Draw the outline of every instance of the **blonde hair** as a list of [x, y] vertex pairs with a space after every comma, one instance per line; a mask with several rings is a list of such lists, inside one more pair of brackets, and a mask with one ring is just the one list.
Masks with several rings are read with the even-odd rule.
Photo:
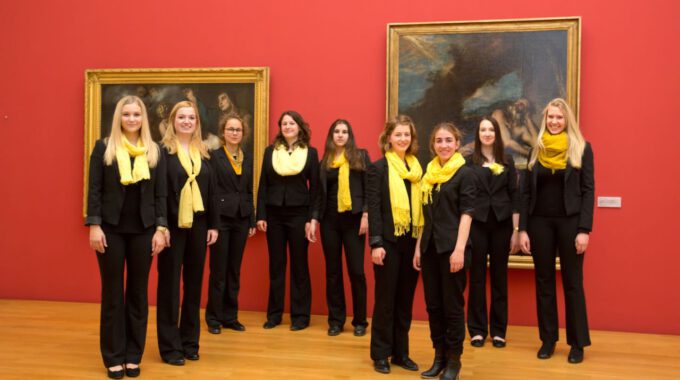
[[586, 143], [584, 138], [580, 131], [576, 118], [572, 110], [564, 99], [560, 98], [555, 98], [549, 102], [543, 111], [542, 119], [536, 143], [531, 153], [527, 168], [531, 170], [536, 163], [539, 151], [544, 149], [542, 138], [546, 130], [548, 109], [551, 107], [559, 108], [565, 117], [566, 129], [568, 137], [567, 159], [570, 165], [575, 168], [581, 168], [582, 162], [582, 158]]
[[409, 127], [411, 138], [411, 142], [405, 154], [409, 154], [416, 155], [418, 148], [418, 140], [415, 126], [411, 118], [405, 115], [398, 115], [388, 121], [379, 137], [379, 145], [384, 156], [384, 154], [391, 149], [391, 145], [389, 142], [389, 138], [398, 125], [404, 125]]
[[136, 104], [141, 108], [142, 118], [140, 133], [140, 137], [143, 144], [147, 149], [146, 155], [149, 167], [155, 167], [158, 161], [159, 155], [159, 146], [152, 140], [150, 130], [146, 108], [143, 102], [139, 97], [130, 95], [120, 99], [116, 105], [112, 121], [111, 130], [106, 142], [106, 149], [104, 155], [104, 165], [111, 166], [116, 157], [116, 149], [123, 146], [122, 139], [123, 134], [122, 129], [122, 109], [125, 105], [132, 104]]
[[200, 120], [198, 109], [194, 103], [189, 101], [179, 101], [172, 109], [167, 119], [167, 128], [161, 142], [167, 149], [170, 154], [176, 154], [177, 138], [175, 133], [174, 122], [177, 113], [180, 108], [190, 107], [190, 108], [194, 109], [196, 118], [196, 128], [192, 135], [190, 142], [190, 146], [197, 148], [204, 159], [209, 159], [208, 150], [202, 139]]

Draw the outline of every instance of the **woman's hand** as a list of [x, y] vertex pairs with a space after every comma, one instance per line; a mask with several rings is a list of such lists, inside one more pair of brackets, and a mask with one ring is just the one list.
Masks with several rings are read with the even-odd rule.
[[421, 254], [420, 250], [419, 245], [417, 245], [414, 253], [413, 262], [413, 268], [418, 271], [422, 270], [421, 269], [421, 264], [420, 260], [421, 258]]
[[317, 239], [316, 236], [316, 230], [318, 225], [318, 221], [316, 219], [312, 219], [311, 222], [307, 222], [305, 226], [305, 232], [307, 240], [312, 243], [315, 243]]
[[106, 238], [101, 226], [97, 225], [90, 225], [90, 229], [89, 238], [90, 247], [100, 253], [104, 253], [107, 246]]
[[528, 255], [531, 255], [531, 243], [529, 240], [529, 234], [525, 231], [520, 231], [519, 234], [519, 247], [522, 251]]
[[163, 250], [166, 246], [166, 238], [165, 233], [166, 232], [157, 230], [154, 234], [152, 238], [151, 245], [151, 256], [155, 256]]
[[517, 230], [513, 230], [512, 237], [511, 235], [509, 254], [514, 254], [518, 253], [521, 249], [520, 244], [519, 233]]
[[575, 239], [575, 243], [576, 251], [577, 254], [582, 254], [586, 251], [589, 241], [589, 234], [585, 233], [581, 232], [583, 233], [578, 233]]
[[377, 247], [379, 248], [374, 248], [371, 250], [371, 254], [372, 262], [376, 265], [383, 265], [383, 261], [386, 255], [386, 251], [381, 247]]
[[207, 232], [207, 244], [208, 246], [214, 244], [216, 241], [218, 237], [218, 233], [219, 234], [217, 229], [209, 229]]
[[455, 273], [459, 271], [463, 268], [464, 264], [464, 250], [454, 250], [450, 256], [449, 260], [450, 262], [450, 271], [451, 273]]
[[250, 237], [254, 236], [256, 232], [256, 228], [252, 227], [253, 228], [249, 228], [248, 235], [248, 237]]
[[267, 222], [264, 220], [259, 220], [256, 222], [257, 228], [257, 229], [263, 232], [266, 232], [267, 230]]
[[360, 224], [358, 235], [361, 235], [359, 236], [366, 234], [368, 231], [368, 213], [364, 212], [361, 219]]
[[171, 237], [169, 229], [166, 229], [163, 234], [164, 236], [165, 242], [165, 246], [166, 248], [171, 246], [170, 241], [171, 241]]

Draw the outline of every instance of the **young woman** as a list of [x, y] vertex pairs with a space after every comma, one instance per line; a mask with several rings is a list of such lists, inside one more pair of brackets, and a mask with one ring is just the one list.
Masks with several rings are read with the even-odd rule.
[[[159, 349], [163, 361], [172, 365], [184, 365], [184, 359], [199, 360], [200, 310], [200, 302], [206, 246], [214, 243], [218, 236], [219, 218], [212, 203], [215, 183], [208, 161], [209, 155], [202, 141], [198, 111], [194, 103], [187, 101], [181, 101], [174, 106], [169, 116], [173, 128], [168, 128], [162, 141], [167, 164], [167, 181], [171, 196], [168, 197], [168, 212], [172, 239], [171, 244], [160, 256], [158, 264], [157, 328]], [[183, 298], [180, 306], [180, 274], [183, 281]]]
[[583, 284], [583, 263], [593, 219], [594, 195], [594, 173], [593, 154], [590, 144], [584, 140], [574, 115], [568, 104], [562, 99], [558, 98], [549, 102], [544, 111], [538, 138], [529, 158], [528, 169], [524, 174], [521, 193], [520, 220], [520, 245], [523, 252], [532, 254], [535, 266], [536, 292], [540, 338], [543, 343], [536, 356], [541, 359], [547, 359], [552, 356], [558, 337], [557, 301], [555, 291], [555, 256], [559, 253], [565, 302], [567, 343], [572, 347], [567, 358], [569, 363], [581, 363], [584, 356], [583, 348], [590, 345], [590, 341]]
[[[508, 320], [507, 269], [509, 254], [519, 252], [518, 226], [519, 220], [519, 193], [517, 183], [517, 174], [512, 157], [504, 154], [504, 144], [499, 124], [494, 118], [484, 117], [475, 130], [474, 152], [468, 159], [468, 165], [474, 174], [477, 192], [474, 206], [475, 212], [471, 229], [472, 255], [470, 271], [470, 284], [467, 315], [468, 330], [471, 337], [471, 344], [476, 347], [482, 347], [490, 329], [493, 347], [501, 348], [506, 345], [506, 333]], [[491, 300], [489, 317], [487, 320], [486, 282], [487, 254], [490, 260]]]
[[418, 371], [418, 365], [409, 358], [409, 331], [412, 318], [412, 308], [418, 273], [412, 266], [412, 261], [417, 238], [423, 228], [423, 222], [420, 184], [422, 173], [422, 168], [415, 155], [417, 151], [417, 140], [415, 126], [408, 116], [401, 115], [387, 122], [379, 140], [384, 156], [369, 167], [368, 174], [367, 195], [369, 206], [369, 239], [375, 279], [375, 301], [371, 337], [370, 354], [376, 371], [382, 373], [390, 373], [389, 356], [392, 363], [412, 371]]
[[365, 235], [368, 229], [368, 205], [365, 198], [366, 180], [366, 169], [370, 162], [368, 154], [365, 150], [357, 148], [350, 122], [339, 118], [331, 125], [327, 137], [324, 155], [320, 163], [320, 192], [314, 212], [312, 223], [321, 222], [321, 238], [326, 264], [326, 296], [329, 313], [328, 320], [329, 325], [328, 336], [336, 336], [342, 332], [346, 317], [346, 312], [342, 263], [342, 255], [343, 245], [351, 285], [354, 314], [352, 322], [355, 337], [365, 335], [368, 324], [366, 317], [366, 280], [364, 272], [364, 257]]
[[464, 295], [466, 280], [465, 268], [469, 266], [470, 253], [469, 234], [474, 208], [475, 188], [473, 175], [470, 168], [465, 165], [465, 159], [457, 151], [461, 145], [461, 133], [452, 123], [441, 123], [433, 129], [430, 140], [430, 150], [436, 155], [428, 165], [422, 183], [425, 223], [422, 235], [419, 239], [413, 259], [414, 268], [423, 272], [423, 283], [429, 320], [431, 340], [435, 349], [435, 358], [432, 367], [421, 374], [422, 378], [434, 378], [442, 372], [440, 379], [450, 380], [457, 379], [460, 373], [463, 344], [465, 338]]
[[108, 376], [114, 379], [139, 376], [141, 360], [145, 344], [148, 315], [147, 289], [152, 257], [159, 253], [166, 245], [165, 231], [167, 230], [165, 164], [158, 147], [152, 140], [145, 106], [140, 98], [133, 96], [125, 96], [116, 104], [110, 134], [107, 138], [97, 141], [90, 158], [86, 224], [90, 227], [90, 246], [96, 250], [102, 285], [100, 337], [100, 348]]
[[252, 157], [241, 148], [249, 134], [248, 125], [236, 114], [230, 114], [220, 121], [219, 132], [222, 148], [210, 152], [211, 158], [210, 162], [216, 179], [216, 192], [213, 199], [217, 207], [215, 211], [220, 217], [219, 235], [215, 244], [210, 247], [210, 272], [208, 296], [205, 318], [210, 333], [219, 334], [222, 327], [238, 331], [245, 331], [245, 326], [238, 321], [238, 296], [240, 285], [240, 269], [247, 238], [255, 234], [255, 218], [253, 204], [253, 168]]
[[284, 303], [287, 248], [289, 249], [291, 266], [290, 275], [291, 322], [290, 331], [296, 331], [308, 328], [310, 321], [311, 299], [311, 285], [308, 262], [308, 242], [315, 239], [315, 227], [311, 222], [314, 205], [316, 201], [319, 171], [318, 166], [318, 155], [316, 149], [310, 146], [310, 132], [309, 127], [300, 114], [294, 111], [285, 111], [278, 120], [279, 131], [272, 145], [265, 149], [258, 192], [257, 228], [266, 233], [268, 247], [270, 287], [266, 321], [263, 326], [266, 330], [273, 328], [281, 323]]

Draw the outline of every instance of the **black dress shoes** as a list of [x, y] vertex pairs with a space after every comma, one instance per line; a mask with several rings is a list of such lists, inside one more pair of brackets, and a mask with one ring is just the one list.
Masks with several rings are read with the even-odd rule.
[[107, 376], [112, 379], [120, 379], [124, 378], [125, 370], [123, 369], [115, 371], [113, 371], [108, 368], [107, 369]]
[[493, 347], [500, 348], [502, 348], [506, 346], [506, 342], [507, 341], [496, 338], [494, 338], [493, 337], [492, 342]]
[[354, 327], [354, 336], [360, 337], [365, 335], [367, 330], [366, 326], [360, 325]]
[[281, 322], [276, 322], [269, 320], [268, 320], [263, 324], [263, 328], [266, 329], [271, 329], [279, 325], [280, 323]]
[[200, 357], [198, 353], [188, 353], [190, 354], [185, 353], [184, 355], [187, 360], [189, 360], [196, 361], [200, 359]]
[[344, 329], [340, 326], [336, 325], [331, 325], [328, 330], [327, 332], [328, 336], [336, 336], [340, 334], [343, 330]]
[[185, 360], [184, 358], [166, 359], [164, 358], [162, 359], [165, 363], [176, 366], [181, 366], [185, 365]]
[[472, 339], [470, 342], [470, 344], [474, 347], [483, 347], [485, 343], [485, 339], [483, 338], [478, 338], [476, 339]]
[[537, 358], [542, 359], [548, 359], [553, 355], [555, 348], [555, 342], [543, 342], [537, 354]]
[[141, 368], [138, 366], [134, 368], [130, 368], [126, 366], [125, 369], [125, 376], [130, 377], [136, 377], [140, 376], [141, 372]]
[[400, 358], [396, 357], [392, 357], [391, 363], [395, 365], [397, 365], [407, 370], [412, 371], [418, 371], [419, 367], [418, 366], [414, 361], [407, 356], [404, 356]]
[[292, 323], [290, 327], [290, 331], [298, 331], [306, 329], [309, 325], [310, 324], [302, 324]]
[[584, 351], [582, 347], [572, 346], [568, 355], [568, 362], [573, 364], [577, 364], [582, 362], [584, 358]]
[[390, 372], [390, 365], [387, 359], [380, 359], [378, 360], [374, 360], [374, 370], [377, 372], [385, 374], [389, 374]]
[[208, 332], [212, 334], [220, 334], [221, 332], [221, 327], [219, 326], [208, 326]]
[[224, 329], [225, 328], [227, 328], [232, 330], [241, 332], [246, 330], [245, 326], [242, 324], [237, 320], [223, 324]]

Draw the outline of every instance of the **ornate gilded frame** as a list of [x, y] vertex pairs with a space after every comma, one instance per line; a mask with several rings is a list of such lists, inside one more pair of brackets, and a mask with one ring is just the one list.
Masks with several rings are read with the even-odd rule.
[[84, 180], [83, 195], [83, 215], [86, 211], [89, 159], [90, 155], [95, 143], [101, 136], [102, 114], [102, 88], [106, 85], [153, 85], [157, 86], [172, 85], [185, 85], [223, 84], [227, 86], [234, 84], [253, 85], [254, 100], [252, 99], [253, 111], [251, 124], [251, 136], [254, 164], [254, 199], [257, 199], [256, 193], [260, 176], [261, 162], [265, 148], [268, 142], [269, 104], [269, 67], [240, 67], [236, 68], [183, 68], [161, 69], [97, 69], [85, 71], [85, 110], [84, 159], [83, 176]]
[[[466, 46], [463, 41], [470, 41], [474, 38], [501, 40], [506, 37], [512, 38], [520, 35], [506, 35], [510, 33], [524, 33], [531, 38], [543, 38], [535, 33], [559, 31], [551, 34], [561, 44], [554, 48], [561, 53], [557, 59], [565, 75], [550, 77], [560, 84], [558, 95], [565, 98], [572, 106], [578, 118], [579, 98], [581, 17], [497, 20], [449, 22], [407, 23], [393, 23], [387, 25], [387, 85], [386, 118], [391, 118], [400, 113], [400, 99], [399, 95], [400, 73], [404, 75], [403, 87], [414, 83], [420, 85], [427, 80], [429, 88], [423, 85], [418, 89], [427, 88], [419, 98], [413, 95], [413, 87], [409, 87], [404, 96], [410, 102], [407, 110], [401, 110], [414, 118], [421, 135], [427, 136], [434, 123], [421, 130], [416, 116], [409, 111], [424, 113], [428, 108], [419, 105], [430, 99], [435, 100], [434, 96], [427, 98], [427, 91], [434, 91], [436, 80], [443, 78], [459, 81], [467, 75], [475, 75], [474, 71], [467, 72], [459, 66], [454, 73], [454, 68], [457, 64], [454, 43]], [[533, 262], [530, 256], [511, 255], [508, 267], [515, 268], [533, 269]], [[493, 54], [497, 46], [482, 45], [480, 51], [486, 54]], [[400, 46], [403, 42], [411, 45], [404, 45], [403, 59], [404, 64], [400, 67]], [[449, 45], [427, 44], [433, 41], [442, 41], [447, 38]], [[430, 71], [428, 64], [435, 61], [441, 65]], [[473, 96], [459, 95], [460, 104]], [[522, 72], [519, 78], [531, 78], [532, 73]], [[449, 77], [440, 76], [444, 69], [451, 73]], [[529, 67], [538, 67], [537, 60], [530, 62]], [[443, 54], [439, 46], [446, 46], [449, 50]], [[543, 105], [535, 104], [534, 107], [539, 113]], [[458, 50], [458, 54], [468, 54], [465, 48]], [[513, 54], [515, 50], [509, 50], [504, 58]], [[425, 80], [421, 73], [426, 73], [430, 76]], [[459, 120], [444, 120], [429, 120], [434, 122]], [[412, 78], [416, 78], [417, 82], [409, 82]], [[465, 119], [461, 111], [459, 119]], [[517, 53], [520, 60], [525, 58]], [[524, 48], [516, 50], [524, 53]], [[481, 89], [481, 85], [472, 89]], [[450, 60], [442, 61], [442, 57]], [[543, 96], [541, 100], [547, 102]], [[486, 62], [492, 64], [497, 62]]]

